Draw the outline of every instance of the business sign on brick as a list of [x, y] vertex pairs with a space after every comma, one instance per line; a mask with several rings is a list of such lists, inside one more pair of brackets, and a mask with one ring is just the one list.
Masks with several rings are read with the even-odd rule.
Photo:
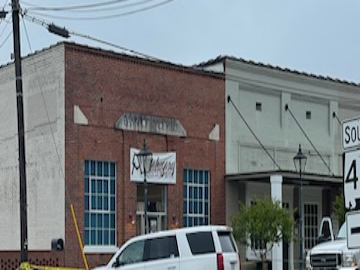
[[355, 118], [357, 119], [353, 119], [345, 120], [342, 125], [343, 132], [342, 133], [343, 148], [346, 150], [352, 148], [359, 147], [360, 145], [360, 118]]

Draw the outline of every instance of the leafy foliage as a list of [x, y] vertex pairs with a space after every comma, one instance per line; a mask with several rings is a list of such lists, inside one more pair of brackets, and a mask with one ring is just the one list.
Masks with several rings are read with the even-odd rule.
[[[278, 243], [282, 240], [289, 243], [293, 238], [293, 227], [295, 224], [292, 214], [282, 207], [279, 201], [274, 201], [268, 196], [263, 199], [255, 199], [254, 203], [248, 206], [242, 203], [240, 205], [240, 211], [231, 218], [234, 236], [236, 240], [245, 245], [251, 247], [255, 254], [264, 261], [266, 258], [266, 253], [271, 250], [274, 244]], [[256, 241], [257, 245], [254, 245], [254, 241]]]
[[332, 209], [336, 216], [340, 224], [341, 224], [345, 221], [345, 217], [346, 211], [345, 207], [343, 194], [338, 194], [337, 196], [336, 194], [335, 200], [332, 205]]

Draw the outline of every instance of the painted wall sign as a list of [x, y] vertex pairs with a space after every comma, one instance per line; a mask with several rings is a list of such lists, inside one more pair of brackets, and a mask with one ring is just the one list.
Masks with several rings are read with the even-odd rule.
[[[165, 184], [176, 184], [176, 152], [166, 152], [164, 153], [153, 153], [150, 171], [146, 173], [146, 178], [148, 183]], [[139, 149], [131, 148], [130, 151], [130, 177], [131, 181], [138, 182], [144, 182], [144, 175], [140, 168], [136, 155], [140, 151]]]
[[123, 130], [139, 131], [143, 132], [169, 135], [182, 137], [186, 137], [187, 133], [179, 120], [174, 118], [142, 114], [138, 113], [133, 113], [125, 112], [117, 121], [115, 124], [115, 128]]

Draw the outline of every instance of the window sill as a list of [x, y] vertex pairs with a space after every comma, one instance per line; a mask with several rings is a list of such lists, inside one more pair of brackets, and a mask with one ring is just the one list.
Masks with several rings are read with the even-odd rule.
[[114, 253], [119, 250], [118, 249], [116, 246], [85, 246], [84, 249], [84, 253]]

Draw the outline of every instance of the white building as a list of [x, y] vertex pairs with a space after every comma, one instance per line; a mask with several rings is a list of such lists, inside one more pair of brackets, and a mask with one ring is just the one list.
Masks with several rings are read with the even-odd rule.
[[[227, 104], [225, 109], [226, 121], [226, 203], [228, 223], [231, 216], [239, 210], [239, 200], [249, 205], [255, 197], [260, 198], [267, 195], [282, 201], [283, 206], [293, 211], [299, 207], [299, 194], [302, 194], [303, 232], [305, 252], [316, 243], [320, 222], [323, 216], [333, 216], [332, 203], [336, 195], [342, 192], [343, 183], [342, 174], [342, 160], [341, 121], [360, 115], [360, 86], [355, 84], [256, 63], [229, 57], [221, 57], [199, 65], [204, 68], [224, 72]], [[299, 264], [299, 242], [277, 245], [268, 259], [272, 259], [273, 269], [297, 269]], [[305, 170], [302, 175], [302, 192], [300, 193], [299, 173], [295, 169], [293, 158], [298, 153], [299, 143], [307, 159]], [[249, 248], [241, 251], [242, 259], [251, 260], [257, 259]], [[337, 221], [333, 218], [334, 228], [338, 227]]]

